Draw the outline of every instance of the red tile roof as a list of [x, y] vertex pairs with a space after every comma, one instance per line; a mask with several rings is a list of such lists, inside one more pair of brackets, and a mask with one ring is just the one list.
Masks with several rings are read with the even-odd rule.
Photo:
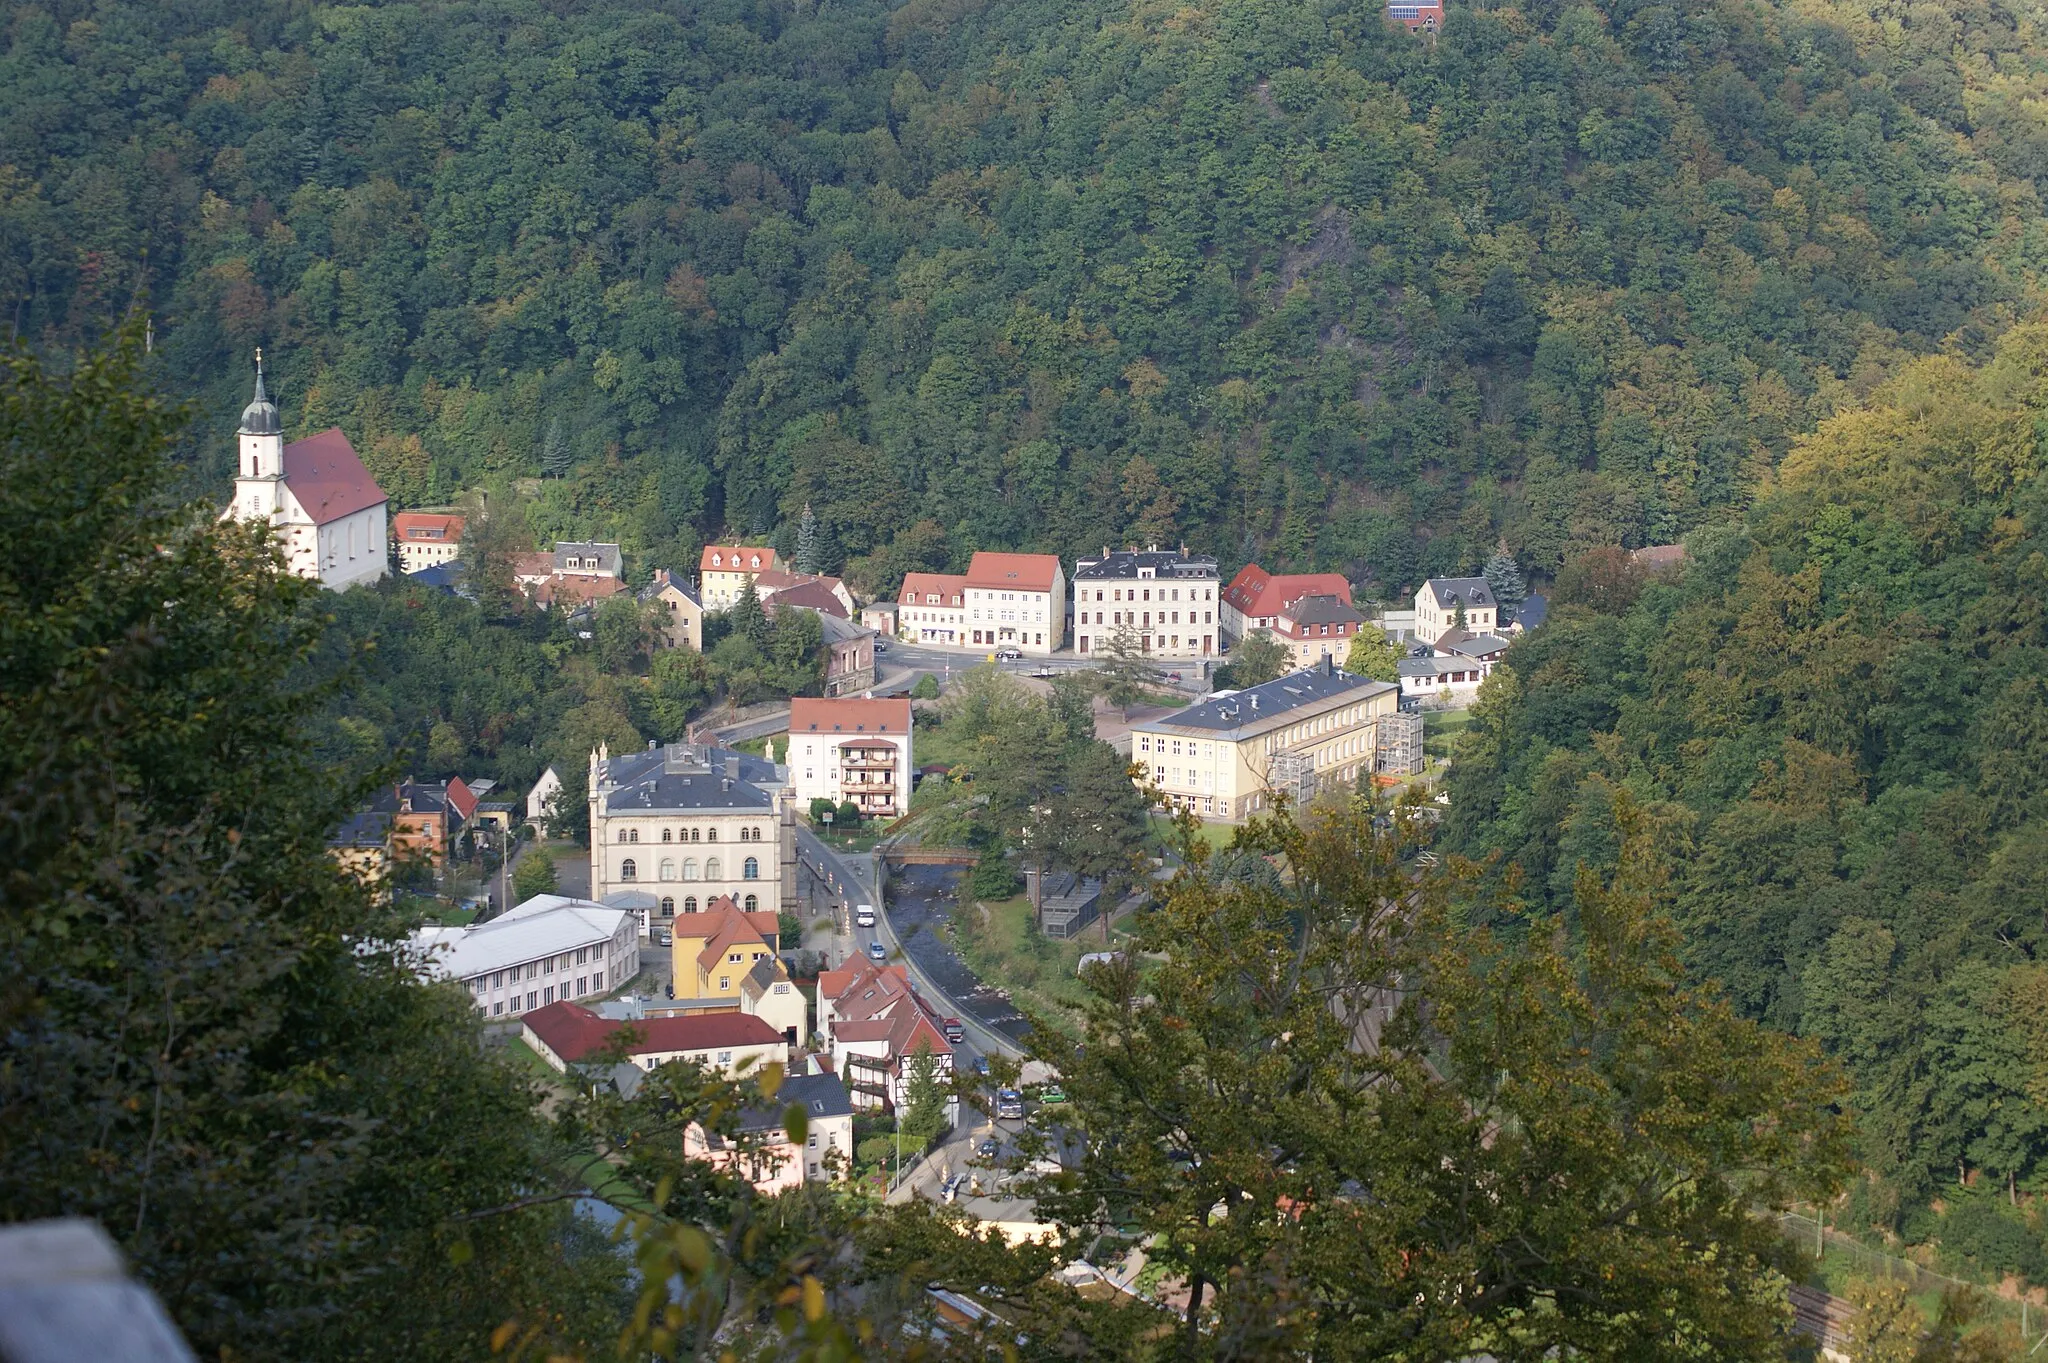
[[284, 446], [283, 457], [284, 483], [315, 525], [323, 525], [388, 500], [339, 428], [334, 428]]
[[965, 580], [967, 586], [983, 589], [1009, 589], [1050, 592], [1060, 569], [1058, 556], [1047, 554], [1025, 554], [982, 551], [973, 554]]
[[727, 1049], [740, 1046], [771, 1045], [784, 1041], [784, 1036], [759, 1017], [737, 1012], [706, 1013], [674, 1017], [654, 1017], [633, 1024], [608, 1020], [578, 1004], [557, 1001], [525, 1015], [523, 1024], [564, 1062], [575, 1063], [605, 1046], [620, 1028], [631, 1026], [640, 1036], [626, 1047], [626, 1054], [637, 1055]]
[[775, 551], [771, 546], [722, 545], [714, 544], [705, 546], [700, 557], [700, 571], [736, 571], [758, 573], [776, 568]]
[[907, 735], [910, 731], [912, 705], [908, 698], [874, 699], [849, 698], [843, 699], [793, 698], [790, 704], [789, 732], [791, 736], [811, 732], [857, 735], [862, 733]]
[[447, 802], [465, 822], [473, 817], [479, 802], [478, 798], [458, 776], [447, 781]]
[[820, 578], [798, 579], [794, 584], [774, 590], [770, 605], [777, 607], [784, 605], [813, 609], [844, 619], [850, 618], [847, 609], [833, 589], [836, 579]]
[[414, 540], [444, 543], [459, 543], [465, 526], [465, 518], [455, 515], [415, 512], [399, 512], [393, 519], [393, 534], [401, 541]]
[[940, 597], [939, 606], [958, 607], [962, 605], [966, 579], [964, 575], [913, 572], [907, 574], [899, 591], [899, 602], [902, 606], [935, 604], [922, 599], [928, 595], [936, 595]]
[[1351, 597], [1350, 583], [1339, 573], [1327, 573], [1270, 576], [1256, 565], [1246, 565], [1223, 591], [1223, 600], [1246, 616], [1257, 618], [1278, 616], [1289, 603], [1310, 595], [1332, 596], [1348, 605]]
[[563, 576], [551, 578], [534, 586], [531, 595], [539, 604], [558, 604], [573, 606], [610, 597], [629, 590], [621, 579], [609, 577]]

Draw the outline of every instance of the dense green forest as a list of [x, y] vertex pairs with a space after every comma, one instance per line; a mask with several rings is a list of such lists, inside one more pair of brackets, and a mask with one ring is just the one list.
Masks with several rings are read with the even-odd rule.
[[[1717, 977], [1744, 1013], [1820, 1041], [1852, 1071], [1869, 1181], [1860, 1187], [1855, 1220], [1941, 1239], [1948, 1252], [2048, 1282], [2048, 1234], [2019, 1195], [2048, 1190], [2048, 668], [2048, 487], [2041, 444], [2048, 431], [2048, 329], [2032, 324], [2010, 331], [1982, 369], [1943, 357], [1913, 363], [1878, 390], [1870, 406], [1836, 416], [1798, 443], [1742, 523], [1698, 532], [1682, 575], [1648, 580], [1591, 574], [1586, 604], [1561, 603], [1548, 626], [1512, 649], [1453, 768], [1450, 838], [1468, 851], [1517, 867], [1530, 910], [1575, 914], [1577, 869], [1616, 865], [1620, 804], [1646, 812], [1669, 871], [1669, 901], [1694, 967]], [[1938, 1197], [1950, 1211], [1937, 1226], [1928, 1209]]]
[[1235, 561], [1342, 568], [1372, 591], [1475, 565], [1501, 536], [1539, 571], [1583, 545], [1668, 541], [1740, 503], [1794, 435], [1865, 392], [1909, 353], [1981, 348], [2034, 303], [2045, 238], [2032, 177], [2048, 167], [2039, 14], [1998, 6], [1670, 3], [1455, 5], [1434, 44], [1385, 25], [1371, 3], [1026, 3], [737, 0], [324, 6], [284, 0], [55, 1], [11, 10], [0, 67], [0, 288], [12, 330], [42, 345], [77, 342], [133, 302], [155, 315], [164, 384], [204, 402], [186, 454], [207, 486], [222, 481], [252, 346], [268, 346], [293, 430], [342, 425], [401, 504], [443, 500], [465, 486], [533, 476], [532, 530], [615, 535], [647, 560], [686, 565], [704, 535], [789, 531], [804, 502], [819, 508], [829, 560], [869, 590], [985, 546], [1075, 550], [1113, 540], [1183, 538]]

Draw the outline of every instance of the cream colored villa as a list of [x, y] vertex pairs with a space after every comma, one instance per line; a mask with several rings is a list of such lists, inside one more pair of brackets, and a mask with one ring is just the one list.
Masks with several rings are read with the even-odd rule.
[[1393, 684], [1347, 674], [1326, 657], [1319, 665], [1242, 691], [1222, 693], [1186, 709], [1132, 727], [1132, 760], [1144, 765], [1165, 803], [1216, 820], [1236, 822], [1272, 805], [1273, 791], [1284, 788], [1297, 801], [1304, 790], [1349, 784], [1375, 769], [1378, 719], [1398, 710], [1399, 689]]

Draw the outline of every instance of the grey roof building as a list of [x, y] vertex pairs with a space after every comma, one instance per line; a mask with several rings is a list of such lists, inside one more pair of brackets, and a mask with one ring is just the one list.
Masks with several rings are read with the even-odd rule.
[[1100, 557], [1078, 559], [1073, 577], [1075, 581], [1137, 581], [1141, 579], [1188, 580], [1215, 580], [1218, 576], [1218, 564], [1214, 556], [1189, 553], [1185, 548], [1162, 550], [1155, 546], [1143, 550], [1131, 549], [1112, 550], [1105, 546]]
[[1128, 631], [1143, 653], [1163, 660], [1220, 656], [1221, 650], [1221, 586], [1215, 557], [1189, 553], [1184, 546], [1164, 550], [1156, 545], [1141, 549], [1103, 549], [1099, 556], [1078, 558], [1071, 584], [1076, 651], [1083, 654], [1099, 653], [1122, 631]]
[[622, 556], [620, 544], [612, 543], [584, 542], [558, 542], [554, 548], [552, 566], [555, 574], [608, 576], [616, 578], [622, 576]]
[[794, 797], [782, 766], [758, 757], [709, 744], [673, 743], [615, 756], [602, 748], [592, 754], [589, 774], [592, 898], [603, 900], [622, 889], [653, 894], [656, 909], [642, 924], [648, 930], [677, 913], [707, 908], [712, 898], [729, 894], [745, 910], [794, 909], [795, 886]]

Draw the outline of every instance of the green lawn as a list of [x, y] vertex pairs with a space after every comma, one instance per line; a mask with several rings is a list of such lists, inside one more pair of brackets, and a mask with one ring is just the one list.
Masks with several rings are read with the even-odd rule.
[[[1197, 828], [1197, 836], [1211, 847], [1212, 851], [1220, 853], [1228, 848], [1237, 830], [1235, 825], [1218, 822], [1204, 821]], [[1172, 821], [1165, 813], [1155, 812], [1151, 816], [1152, 835], [1162, 846], [1171, 846], [1174, 833]]]
[[985, 984], [1007, 990], [1023, 1008], [1041, 1015], [1052, 1025], [1078, 1033], [1080, 1007], [1089, 995], [1075, 972], [1081, 953], [1101, 950], [1099, 923], [1084, 931], [1082, 939], [1064, 942], [1046, 938], [1034, 929], [1029, 902], [1021, 896], [999, 901], [975, 901], [965, 897], [947, 930], [951, 941], [965, 963]]
[[1473, 718], [1469, 710], [1424, 711], [1425, 755], [1432, 759], [1441, 759], [1450, 757], [1458, 734], [1472, 725]]
[[506, 1048], [507, 1059], [516, 1067], [538, 1081], [556, 1087], [566, 1086], [565, 1076], [550, 1065], [522, 1039], [514, 1038]]

